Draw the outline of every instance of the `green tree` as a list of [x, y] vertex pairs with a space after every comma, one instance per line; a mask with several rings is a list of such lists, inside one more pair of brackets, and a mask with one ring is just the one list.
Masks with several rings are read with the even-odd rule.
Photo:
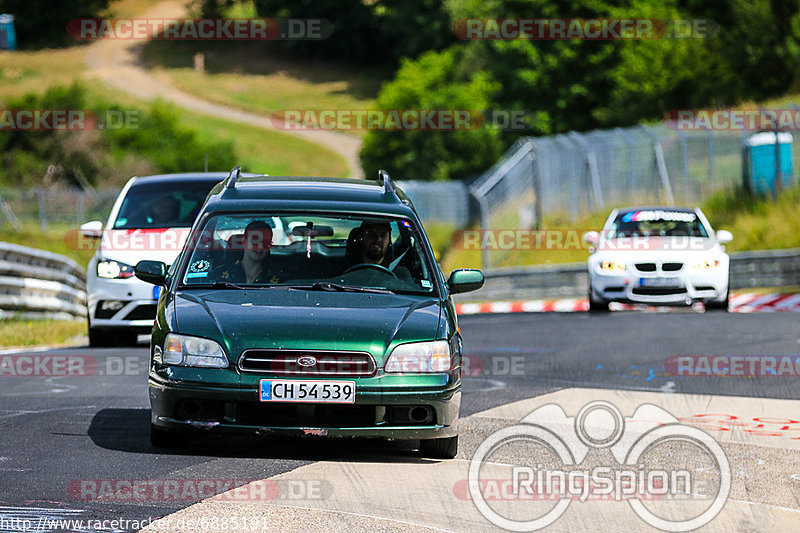
[[[380, 167], [386, 169], [401, 179], [428, 180], [441, 180], [466, 177], [478, 173], [491, 164], [501, 155], [503, 144], [498, 129], [487, 126], [461, 131], [370, 131], [365, 138], [360, 155], [365, 174], [372, 177]], [[461, 52], [455, 48], [442, 52], [427, 52], [415, 61], [404, 61], [394, 80], [383, 87], [374, 108], [386, 111], [412, 109], [435, 110], [486, 110], [491, 108], [492, 95], [498, 91], [499, 85], [491, 80], [488, 72], [478, 71], [466, 77], [458, 68]]]

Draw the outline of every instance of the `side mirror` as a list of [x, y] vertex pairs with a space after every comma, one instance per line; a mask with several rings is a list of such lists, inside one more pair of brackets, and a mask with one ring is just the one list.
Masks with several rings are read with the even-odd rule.
[[721, 244], [725, 244], [730, 242], [733, 240], [733, 236], [731, 232], [726, 230], [718, 230], [716, 234], [717, 241]]
[[474, 269], [457, 269], [452, 272], [447, 282], [447, 284], [452, 294], [464, 293], [474, 291], [480, 289], [484, 284], [484, 275], [480, 270]]
[[599, 242], [599, 233], [596, 231], [589, 231], [584, 234], [583, 237], [584, 242], [596, 246]]
[[167, 268], [165, 263], [159, 261], [143, 260], [138, 262], [134, 269], [134, 273], [136, 277], [148, 283], [156, 285], [165, 285], [167, 273]]
[[80, 234], [84, 237], [95, 239], [102, 237], [103, 224], [101, 221], [95, 220], [85, 223], [80, 226]]

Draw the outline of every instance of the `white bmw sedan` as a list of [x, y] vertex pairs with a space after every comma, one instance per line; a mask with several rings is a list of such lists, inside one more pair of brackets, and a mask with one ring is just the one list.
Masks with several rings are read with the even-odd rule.
[[730, 257], [725, 252], [724, 244], [732, 240], [732, 234], [726, 230], [714, 231], [703, 213], [697, 208], [651, 207], [632, 207], [612, 210], [601, 232], [591, 231], [584, 235], [584, 240], [592, 246], [588, 262], [590, 311], [607, 310], [610, 302], [640, 303], [654, 305], [689, 305], [701, 300], [707, 309], [728, 310]]

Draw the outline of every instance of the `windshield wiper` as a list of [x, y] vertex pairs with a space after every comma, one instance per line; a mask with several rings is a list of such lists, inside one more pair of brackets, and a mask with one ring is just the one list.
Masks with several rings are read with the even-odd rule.
[[292, 289], [311, 290], [316, 290], [334, 292], [361, 292], [368, 293], [391, 294], [395, 292], [389, 289], [374, 288], [355, 286], [343, 285], [330, 282], [317, 282], [311, 285], [303, 285], [291, 286]]
[[211, 286], [212, 289], [235, 289], [242, 290], [246, 288], [232, 283], [224, 281], [215, 281]]

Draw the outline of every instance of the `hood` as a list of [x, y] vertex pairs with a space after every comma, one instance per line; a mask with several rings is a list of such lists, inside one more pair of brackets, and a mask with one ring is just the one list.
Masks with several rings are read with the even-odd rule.
[[190, 228], [163, 228], [153, 229], [148, 228], [144, 229], [113, 229], [104, 231], [99, 253], [102, 258], [116, 260], [134, 266], [141, 260], [152, 260], [161, 261], [169, 265], [173, 263], [188, 238]]
[[215, 339], [226, 347], [232, 362], [236, 362], [242, 351], [249, 348], [290, 349], [319, 349], [365, 351], [371, 352], [380, 366], [384, 361], [387, 349], [392, 343], [435, 339], [439, 328], [441, 306], [436, 298], [424, 296], [273, 289], [251, 290], [193, 290], [178, 292], [175, 297], [176, 332]]

